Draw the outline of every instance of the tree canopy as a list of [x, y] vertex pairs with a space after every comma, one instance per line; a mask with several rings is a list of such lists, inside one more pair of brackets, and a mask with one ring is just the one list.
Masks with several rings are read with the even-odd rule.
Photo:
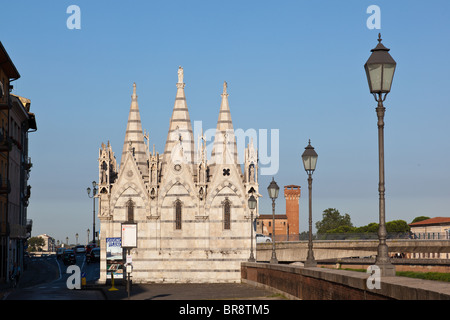
[[39, 237], [32, 237], [28, 239], [28, 251], [33, 252], [35, 251], [39, 251], [45, 245], [45, 241], [43, 238]]
[[416, 217], [411, 223], [419, 222], [425, 220], [430, 219], [430, 217], [424, 216], [418, 216], [420, 217]]
[[[338, 210], [333, 208], [330, 208], [323, 211], [323, 220], [316, 222], [317, 233], [321, 234], [328, 233], [377, 233], [379, 228], [379, 224], [374, 222], [367, 224], [369, 225], [358, 227], [354, 227], [348, 214], [341, 215]], [[410, 228], [407, 222], [403, 220], [394, 220], [392, 221], [386, 222], [386, 231], [389, 233], [402, 233], [409, 232]], [[415, 219], [422, 218], [429, 219], [426, 217], [419, 217]]]
[[[336, 208], [330, 208], [323, 211], [322, 220], [317, 222], [316, 221], [316, 225], [317, 233], [326, 233], [334, 229], [340, 228], [343, 230], [347, 230], [354, 227], [348, 214], [342, 215], [340, 213]], [[348, 231], [343, 231], [346, 232]]]

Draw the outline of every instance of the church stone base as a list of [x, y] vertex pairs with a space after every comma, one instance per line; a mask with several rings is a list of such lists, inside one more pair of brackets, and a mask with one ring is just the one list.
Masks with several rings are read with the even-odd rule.
[[[133, 253], [133, 266], [132, 277], [133, 283], [239, 283], [241, 280], [241, 262], [247, 261], [249, 254], [246, 249], [245, 251], [223, 251], [205, 250], [179, 251], [175, 250], [168, 252], [164, 252], [153, 250], [140, 250]], [[106, 262], [101, 262], [101, 275], [100, 282], [106, 282]]]

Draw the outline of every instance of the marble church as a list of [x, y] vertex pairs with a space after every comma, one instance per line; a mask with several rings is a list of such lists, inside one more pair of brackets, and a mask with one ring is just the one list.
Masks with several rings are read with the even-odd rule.
[[[207, 155], [205, 138], [201, 135], [195, 144], [185, 93], [183, 68], [179, 67], [178, 74], [177, 90], [164, 151], [160, 153], [150, 146], [149, 136], [142, 128], [136, 85], [134, 83], [126, 131], [119, 166], [109, 142], [101, 145], [99, 152], [99, 178], [98, 189], [101, 257], [100, 270], [100, 281], [106, 281], [111, 263], [108, 259], [107, 244], [108, 238], [121, 238], [121, 224], [135, 222], [137, 230], [137, 246], [129, 251], [133, 266], [132, 276], [135, 283], [175, 283], [240, 282], [240, 263], [249, 259], [251, 244], [251, 223], [248, 199], [252, 193], [258, 198], [258, 163], [257, 150], [251, 141], [244, 150], [244, 160], [241, 166], [238, 160], [238, 150], [228, 100], [227, 83], [224, 82], [220, 108], [218, 102], [218, 118], [211, 155]], [[258, 215], [258, 205], [253, 216]]]

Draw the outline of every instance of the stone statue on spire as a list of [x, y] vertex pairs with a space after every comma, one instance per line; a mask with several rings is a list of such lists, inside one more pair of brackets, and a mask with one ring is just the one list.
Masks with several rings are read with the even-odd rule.
[[223, 88], [223, 94], [226, 95], [227, 93], [227, 83], [228, 82], [224, 81]]
[[178, 83], [183, 83], [183, 79], [184, 73], [183, 69], [180, 65], [179, 67], [178, 72]]

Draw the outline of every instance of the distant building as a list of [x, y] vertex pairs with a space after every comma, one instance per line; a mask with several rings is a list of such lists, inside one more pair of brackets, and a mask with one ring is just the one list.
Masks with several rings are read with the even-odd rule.
[[299, 234], [299, 201], [301, 194], [300, 186], [296, 185], [289, 185], [284, 187], [284, 193], [286, 204], [286, 214], [288, 221], [288, 228], [286, 233], [290, 235], [295, 235]]
[[[296, 185], [289, 185], [284, 187], [284, 193], [286, 204], [286, 215], [275, 214], [275, 234], [276, 240], [298, 240], [299, 230], [299, 200], [301, 193], [300, 186]], [[268, 236], [272, 236], [273, 232], [273, 214], [261, 214], [256, 221], [256, 232], [261, 233]]]
[[[257, 220], [256, 225], [256, 232], [272, 237], [273, 233], [273, 214], [260, 214]], [[285, 215], [275, 214], [275, 235], [276, 239], [280, 239], [287, 235], [288, 225], [288, 217]]]
[[[434, 240], [450, 240], [450, 217], [436, 217], [409, 224], [412, 234], [415, 239]], [[413, 254], [412, 258], [424, 258], [449, 259], [450, 255], [447, 253], [437, 253], [417, 253]]]
[[38, 237], [44, 239], [45, 243], [46, 244], [42, 247], [42, 251], [47, 252], [52, 252], [56, 251], [56, 246], [55, 239], [52, 237], [46, 234], [43, 234], [36, 237]]
[[409, 224], [411, 229], [411, 233], [413, 233], [414, 237], [418, 239], [450, 239], [450, 217], [436, 217]]
[[29, 173], [31, 166], [31, 162], [28, 156], [28, 133], [36, 130], [35, 116], [30, 111], [30, 100], [11, 94], [13, 87], [10, 82], [20, 79], [20, 75], [2, 44], [0, 41], [0, 282], [9, 281], [8, 275], [14, 263], [23, 268], [23, 260], [25, 243], [31, 232], [32, 221], [27, 218], [27, 209], [31, 188], [28, 184]]

